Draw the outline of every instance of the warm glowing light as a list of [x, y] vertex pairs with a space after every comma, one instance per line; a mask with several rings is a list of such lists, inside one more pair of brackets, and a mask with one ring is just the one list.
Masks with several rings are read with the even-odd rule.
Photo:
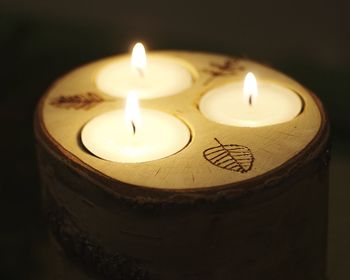
[[137, 94], [135, 91], [131, 91], [128, 95], [126, 100], [125, 111], [125, 119], [128, 129], [132, 130], [132, 134], [135, 135], [136, 133], [137, 127], [139, 126], [140, 122], [140, 109]]
[[141, 76], [143, 76], [145, 68], [146, 68], [147, 62], [146, 52], [144, 47], [142, 43], [138, 42], [139, 43], [136, 43], [132, 50], [131, 63], [134, 68], [139, 72]]
[[258, 95], [258, 93], [257, 82], [254, 74], [250, 72], [245, 76], [243, 88], [243, 92], [244, 98], [250, 106], [255, 102]]

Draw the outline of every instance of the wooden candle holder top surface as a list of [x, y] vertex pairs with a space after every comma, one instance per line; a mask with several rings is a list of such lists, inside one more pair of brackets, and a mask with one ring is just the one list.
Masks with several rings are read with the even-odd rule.
[[[103, 160], [89, 153], [81, 144], [80, 133], [84, 125], [94, 117], [111, 110], [124, 108], [125, 99], [111, 96], [100, 91], [97, 87], [95, 81], [97, 73], [107, 64], [118, 59], [125, 59], [127, 56], [118, 56], [100, 60], [76, 69], [54, 83], [42, 99], [37, 110], [36, 130], [40, 140], [52, 152], [88, 176], [99, 178], [119, 186], [133, 186], [133, 190], [139, 190], [189, 191], [193, 192], [214, 190], [218, 188], [232, 187], [263, 178], [268, 174], [278, 172], [307, 159], [308, 155], [316, 153], [323, 138], [328, 138], [328, 123], [323, 109], [317, 98], [301, 85], [283, 74], [266, 66], [247, 60], [234, 58], [221, 55], [190, 52], [169, 51], [151, 53], [151, 55], [171, 57], [186, 66], [193, 75], [193, 86], [175, 95], [153, 99], [140, 100], [141, 107], [159, 110], [174, 115], [185, 122], [191, 131], [192, 139], [184, 149], [175, 154], [163, 159], [141, 163], [120, 163]], [[258, 81], [272, 81], [293, 90], [302, 98], [304, 106], [301, 113], [291, 121], [275, 125], [253, 128], [228, 126], [213, 122], [204, 117], [198, 107], [199, 99], [209, 90], [234, 81], [241, 82], [248, 70], [257, 75]], [[230, 166], [215, 161], [214, 155], [220, 157], [220, 151], [228, 152], [227, 163], [237, 162]], [[158, 135], [161, 142], [161, 131], [155, 131]]]

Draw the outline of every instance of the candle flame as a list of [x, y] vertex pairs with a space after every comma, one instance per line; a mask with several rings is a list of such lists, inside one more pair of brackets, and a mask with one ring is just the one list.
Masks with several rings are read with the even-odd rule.
[[137, 95], [138, 94], [134, 91], [130, 91], [132, 92], [129, 92], [126, 100], [125, 111], [125, 118], [126, 124], [128, 128], [132, 128], [132, 134], [135, 135], [136, 133], [136, 129], [140, 122], [140, 112], [139, 103]]
[[147, 63], [147, 58], [145, 49], [142, 43], [139, 42], [135, 44], [132, 51], [131, 59], [131, 63], [134, 68], [139, 72], [140, 76], [142, 76], [144, 75], [144, 71], [146, 67]]
[[251, 106], [256, 99], [258, 95], [258, 91], [257, 82], [254, 74], [250, 72], [245, 76], [243, 88], [243, 92], [244, 98], [250, 106]]

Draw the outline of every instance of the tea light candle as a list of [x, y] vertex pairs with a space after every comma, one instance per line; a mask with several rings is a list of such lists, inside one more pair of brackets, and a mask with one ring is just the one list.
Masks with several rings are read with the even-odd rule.
[[116, 110], [105, 113], [94, 118], [85, 125], [80, 136], [85, 147], [95, 155], [103, 159], [116, 162], [133, 163], [150, 161], [163, 158], [176, 153], [185, 147], [188, 143], [190, 139], [190, 132], [186, 125], [181, 121], [175, 117], [166, 113], [157, 110], [143, 109], [140, 111], [136, 94], [132, 91], [128, 96], [125, 110]]
[[302, 100], [294, 91], [276, 84], [264, 82], [257, 84], [254, 74], [248, 73], [245, 78], [243, 86], [239, 83], [230, 83], [210, 91], [202, 98], [199, 105], [200, 110], [207, 118], [215, 122], [231, 126], [250, 127], [258, 127], [277, 124], [289, 121], [296, 117], [300, 112], [302, 108]]
[[125, 98], [130, 91], [137, 91], [139, 99], [150, 99], [173, 95], [186, 89], [192, 85], [192, 76], [190, 71], [178, 60], [164, 56], [154, 56], [146, 57], [145, 49], [141, 43], [137, 43], [134, 47], [132, 53], [131, 60], [127, 59], [118, 59], [104, 67], [98, 74], [96, 80], [97, 87], [105, 93], [113, 96]]

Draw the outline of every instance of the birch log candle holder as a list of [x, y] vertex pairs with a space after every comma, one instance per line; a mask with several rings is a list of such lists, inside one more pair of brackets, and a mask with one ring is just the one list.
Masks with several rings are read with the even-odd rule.
[[[140, 100], [141, 107], [169, 114], [186, 125], [191, 135], [186, 146], [178, 151], [161, 159], [132, 163], [105, 160], [89, 152], [81, 142], [81, 131], [90, 120], [107, 112], [124, 108], [125, 99], [102, 91], [97, 85], [96, 78], [105, 67], [126, 57], [124, 56], [111, 57], [78, 68], [57, 81], [42, 98], [37, 109], [35, 122], [39, 167], [43, 188], [45, 206], [50, 226], [52, 251], [54, 263], [49, 279], [99, 279], [158, 280], [229, 279], [308, 280], [325, 279], [328, 186], [329, 122], [322, 106], [317, 97], [294, 80], [270, 68], [251, 61], [213, 54], [171, 51], [151, 53], [153, 57], [171, 59], [186, 69], [192, 77], [191, 85], [172, 95]], [[200, 109], [201, 100], [211, 91], [231, 83], [241, 83], [248, 70], [257, 75], [259, 81], [270, 82], [294, 92], [300, 98], [302, 107], [298, 115], [285, 122], [269, 125], [250, 127], [221, 124], [205, 116]], [[161, 137], [162, 131], [155, 129], [154, 133]]]

